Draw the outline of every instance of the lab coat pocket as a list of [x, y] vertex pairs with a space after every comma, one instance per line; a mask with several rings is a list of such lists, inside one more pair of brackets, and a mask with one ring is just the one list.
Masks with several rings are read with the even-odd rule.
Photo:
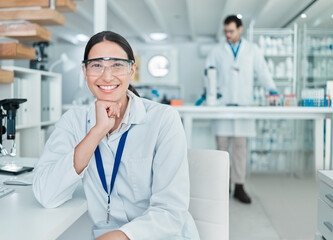
[[132, 185], [135, 198], [135, 200], [139, 201], [142, 200], [149, 200], [151, 195], [152, 177], [152, 158], [150, 157], [141, 157], [143, 158], [138, 157], [134, 158], [135, 157], [128, 159], [128, 165], [130, 176], [131, 181], [131, 185]]

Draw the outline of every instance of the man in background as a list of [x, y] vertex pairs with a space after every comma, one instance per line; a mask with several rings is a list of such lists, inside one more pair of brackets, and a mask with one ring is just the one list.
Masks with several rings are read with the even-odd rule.
[[[253, 104], [254, 73], [255, 73], [259, 84], [271, 92], [276, 92], [276, 87], [269, 71], [263, 55], [259, 48], [242, 37], [241, 37], [243, 29], [241, 20], [234, 15], [229, 15], [224, 22], [224, 31], [225, 39], [216, 46], [209, 55], [206, 62], [206, 68], [215, 67], [217, 71], [217, 85], [222, 95], [222, 104], [229, 106], [248, 106]], [[231, 182], [235, 184], [234, 197], [243, 203], [251, 204], [251, 199], [244, 189], [246, 174], [247, 150], [247, 137], [251, 137], [255, 136], [255, 120], [238, 119], [236, 120], [217, 120], [213, 122], [212, 127], [213, 132], [216, 136], [218, 149], [230, 152], [231, 160]]]

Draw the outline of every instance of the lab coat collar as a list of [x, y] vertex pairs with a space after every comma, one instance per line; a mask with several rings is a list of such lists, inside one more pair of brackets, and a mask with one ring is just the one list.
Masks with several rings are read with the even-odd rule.
[[[238, 60], [238, 56], [241, 55], [242, 55], [243, 50], [246, 49], [247, 44], [248, 46], [248, 41], [246, 39], [242, 38], [241, 39], [241, 44], [239, 48], [239, 50], [237, 56], [235, 60], [237, 61]], [[233, 52], [229, 44], [226, 40], [225, 38], [221, 43], [222, 47], [224, 47], [228, 53], [232, 58], [234, 57]]]
[[[141, 124], [145, 122], [147, 113], [143, 102], [142, 99], [129, 90], [127, 90], [127, 95], [132, 98], [132, 100], [129, 111], [129, 115], [128, 124], [129, 126], [133, 124]], [[91, 128], [95, 126], [96, 122], [95, 103], [96, 102], [92, 102], [88, 108], [87, 117], [87, 133], [89, 132]], [[120, 131], [121, 134], [129, 128], [125, 129]]]

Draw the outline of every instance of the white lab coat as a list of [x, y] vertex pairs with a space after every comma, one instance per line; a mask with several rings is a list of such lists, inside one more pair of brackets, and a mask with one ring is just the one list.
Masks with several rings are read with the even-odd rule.
[[[230, 45], [224, 40], [219, 43], [211, 52], [208, 57], [206, 63], [206, 67], [213, 66], [217, 69], [217, 74], [218, 90], [222, 95], [221, 104], [236, 104], [246, 106], [253, 105], [253, 96], [254, 74], [255, 72], [260, 84], [268, 90], [276, 89], [276, 87], [269, 71], [263, 55], [259, 48], [254, 44], [250, 43], [242, 38], [236, 59], [235, 59]], [[212, 132], [218, 136], [232, 136], [236, 137], [249, 136], [255, 136], [255, 124], [254, 120], [241, 120], [222, 120], [214, 121], [212, 125]]]
[[118, 229], [122, 230], [131, 240], [156, 239], [170, 240], [191, 239], [200, 239], [193, 218], [188, 211], [189, 203], [189, 180], [186, 139], [178, 112], [171, 107], [140, 98], [128, 91], [132, 98], [129, 115], [128, 124], [117, 133], [111, 134], [109, 138], [104, 137], [99, 144], [105, 172], [107, 185], [109, 190], [115, 154], [121, 134], [129, 129], [114, 188], [111, 195], [111, 222], [106, 225], [106, 217], [107, 195], [102, 186], [97, 170], [94, 155], [85, 170], [79, 176], [75, 171], [73, 165], [74, 148], [86, 135], [96, 122], [94, 104], [89, 106], [70, 110], [64, 114], [47, 142], [43, 153], [35, 169], [33, 188], [34, 193], [37, 199], [44, 207], [51, 208], [57, 207], [71, 198], [75, 189], [82, 180], [88, 204], [88, 212], [94, 224], [93, 233], [93, 239], [106, 232]]

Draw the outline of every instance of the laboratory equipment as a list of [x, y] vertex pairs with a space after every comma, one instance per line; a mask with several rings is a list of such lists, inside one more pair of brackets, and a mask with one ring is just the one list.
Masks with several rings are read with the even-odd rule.
[[1, 198], [15, 191], [14, 190], [14, 189], [9, 188], [1, 186], [0, 187], [0, 198]]
[[270, 94], [266, 96], [267, 100], [267, 106], [281, 106], [281, 102], [280, 95], [278, 94]]
[[208, 106], [212, 106], [217, 105], [217, 72], [215, 67], [211, 66], [206, 69], [205, 70], [205, 76], [206, 94], [206, 103]]
[[6, 185], [16, 185], [25, 186], [32, 185], [33, 179], [32, 177], [11, 177], [13, 178], [9, 178], [3, 181], [5, 182], [2, 182]]
[[30, 68], [33, 69], [37, 69], [46, 71], [47, 70], [45, 66], [46, 63], [47, 65], [48, 60], [48, 56], [46, 52], [46, 48], [50, 45], [49, 44], [48, 42], [40, 42], [32, 44], [34, 45], [32, 46], [35, 47], [36, 51], [36, 59], [32, 60], [30, 60]]
[[[14, 98], [12, 99], [4, 99], [0, 101], [0, 128], [1, 132], [0, 143], [0, 152], [2, 156], [6, 156], [15, 157], [16, 155], [16, 146], [15, 141], [16, 129], [15, 122], [16, 116], [16, 112], [20, 104], [27, 101], [27, 99], [20, 99]], [[0, 171], [9, 173], [18, 174], [26, 171], [30, 171], [34, 168], [30, 167], [26, 167], [20, 166], [13, 161], [9, 161], [4, 164], [0, 165]], [[2, 135], [6, 133], [7, 135], [7, 140], [14, 141], [9, 154], [8, 152], [3, 144], [2, 139]], [[7, 128], [3, 125], [3, 120], [6, 116]]]
[[283, 105], [286, 106], [297, 106], [297, 103], [296, 94], [284, 94], [284, 98]]

